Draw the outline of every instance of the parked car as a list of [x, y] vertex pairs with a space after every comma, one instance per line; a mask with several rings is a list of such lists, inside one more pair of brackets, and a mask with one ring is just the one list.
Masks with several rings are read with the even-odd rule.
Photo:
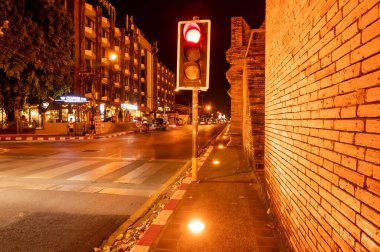
[[152, 126], [152, 128], [154, 128], [158, 130], [165, 130], [167, 129], [167, 125], [165, 121], [163, 120], [165, 119], [159, 118], [158, 118], [154, 120]]

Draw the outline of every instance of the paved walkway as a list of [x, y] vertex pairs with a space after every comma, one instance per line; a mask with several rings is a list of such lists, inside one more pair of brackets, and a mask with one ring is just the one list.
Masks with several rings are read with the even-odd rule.
[[[280, 251], [280, 244], [275, 238], [273, 225], [270, 221], [265, 207], [258, 194], [258, 184], [252, 171], [244, 160], [241, 147], [226, 147], [226, 139], [223, 135], [210, 147], [200, 160], [199, 182], [192, 182], [190, 177], [186, 178], [167, 202], [164, 208], [131, 251], [133, 252], [150, 251], [163, 252], [180, 251]], [[205, 226], [204, 230], [198, 234], [194, 234], [189, 231], [188, 225], [192, 219], [197, 219], [203, 222]], [[219, 144], [225, 147], [219, 148]]]
[[135, 131], [121, 131], [123, 132], [118, 132], [102, 134], [98, 134], [82, 136], [72, 136], [53, 134], [0, 134], [0, 141], [54, 141], [75, 140], [85, 140], [103, 138], [107, 138], [125, 135]]

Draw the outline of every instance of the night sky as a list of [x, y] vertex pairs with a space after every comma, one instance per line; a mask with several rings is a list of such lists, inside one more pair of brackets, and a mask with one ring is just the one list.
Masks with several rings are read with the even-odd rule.
[[[133, 15], [135, 23], [145, 35], [150, 42], [154, 41], [158, 41], [158, 59], [172, 71], [176, 74], [177, 46], [177, 25], [178, 21], [192, 20], [193, 16], [197, 16], [201, 19], [211, 19], [211, 51], [210, 74], [210, 89], [206, 92], [201, 92], [199, 98], [199, 105], [211, 105], [214, 111], [220, 111], [229, 115], [230, 107], [230, 99], [227, 93], [229, 86], [224, 73], [229, 69], [229, 65], [226, 61], [225, 53], [230, 46], [230, 38], [231, 17], [242, 16], [252, 28], [257, 28], [263, 23], [265, 15], [265, 0], [236, 1], [202, 0], [189, 1], [183, 0], [111, 0], [110, 2], [115, 6], [118, 18], [117, 25], [120, 27], [125, 25], [125, 14]], [[191, 104], [191, 91], [181, 90], [177, 96], [176, 101], [183, 104]]]

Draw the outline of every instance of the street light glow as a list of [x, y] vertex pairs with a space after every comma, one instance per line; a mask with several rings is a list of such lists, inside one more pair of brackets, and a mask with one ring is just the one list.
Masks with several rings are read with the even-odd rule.
[[113, 53], [111, 53], [109, 57], [109, 59], [113, 61], [117, 59], [117, 54]]
[[205, 226], [205, 224], [201, 221], [197, 219], [193, 220], [188, 224], [189, 231], [190, 230], [193, 234], [197, 234], [201, 233], [204, 230]]

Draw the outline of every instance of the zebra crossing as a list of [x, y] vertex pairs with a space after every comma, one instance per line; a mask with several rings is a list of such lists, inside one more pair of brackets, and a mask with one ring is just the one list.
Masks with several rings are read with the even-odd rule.
[[41, 158], [29, 160], [21, 159], [0, 159], [0, 191], [11, 188], [16, 189], [67, 191], [90, 193], [101, 193], [122, 195], [149, 196], [156, 190], [150, 187], [144, 186], [148, 181], [155, 181], [156, 184], [160, 184], [155, 177], [156, 174], [169, 174], [183, 165], [185, 161], [173, 160], [139, 160], [79, 158], [73, 159]]

